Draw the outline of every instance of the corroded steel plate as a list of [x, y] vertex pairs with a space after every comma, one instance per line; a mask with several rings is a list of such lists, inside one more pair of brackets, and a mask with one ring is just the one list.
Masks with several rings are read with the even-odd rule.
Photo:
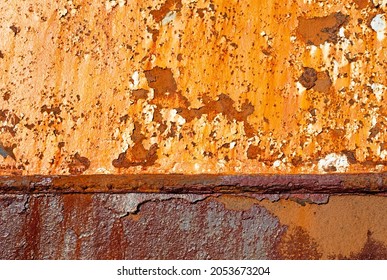
[[387, 52], [385, 2], [359, 0], [353, 1], [193, 1], [177, 0], [155, 1], [0, 1], [0, 175], [48, 175], [176, 173], [189, 174], [228, 174], [357, 173], [386, 171], [387, 145], [386, 120]]

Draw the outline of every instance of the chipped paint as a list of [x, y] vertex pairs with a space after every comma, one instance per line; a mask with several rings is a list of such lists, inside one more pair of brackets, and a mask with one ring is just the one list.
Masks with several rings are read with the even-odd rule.
[[387, 255], [386, 220], [384, 216], [387, 188], [387, 113], [385, 104], [386, 79], [386, 0], [328, 0], [262, 1], [102, 0], [89, 2], [80, 0], [60, 1], [0, 1], [0, 235], [0, 259], [385, 259]]
[[192, 174], [211, 173], [235, 174], [270, 173], [279, 174], [320, 173], [325, 171], [319, 163], [331, 154], [345, 155], [349, 150], [353, 158], [346, 166], [328, 172], [386, 172], [386, 114], [384, 106], [386, 77], [384, 2], [358, 1], [303, 1], [246, 1], [236, 4], [216, 0], [187, 2], [178, 0], [142, 1], [99, 1], [95, 2], [75, 1], [37, 3], [29, 0], [22, 4], [16, 1], [1, 3], [0, 78], [0, 95], [3, 99], [0, 108], [0, 143], [9, 150], [1, 149], [0, 174], [47, 175], [74, 173], [74, 158], [76, 154], [89, 160], [87, 164], [77, 168], [79, 174], [107, 173], [112, 174], [162, 174], [175, 173]]
[[346, 155], [338, 155], [333, 153], [328, 155], [323, 159], [319, 160], [318, 165], [320, 172], [326, 172], [333, 171], [344, 172], [348, 169], [349, 165]]
[[378, 14], [372, 19], [371, 24], [372, 29], [376, 32], [377, 32], [377, 37], [379, 41], [381, 41], [383, 40], [385, 35], [385, 31], [386, 25], [385, 18], [384, 14]]

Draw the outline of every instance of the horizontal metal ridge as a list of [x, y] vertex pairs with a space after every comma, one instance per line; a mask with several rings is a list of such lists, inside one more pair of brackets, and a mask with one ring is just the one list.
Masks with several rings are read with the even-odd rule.
[[0, 176], [0, 193], [122, 193], [136, 192], [153, 193], [241, 193], [248, 192], [268, 194], [285, 193], [314, 193], [337, 194], [380, 194], [387, 193], [387, 173], [361, 173], [353, 174], [333, 173], [331, 174], [253, 174], [234, 175], [212, 174], [185, 175], [179, 174], [154, 174], [112, 175], [106, 174], [100, 175], [81, 175], [77, 176], [67, 175], [45, 175], [23, 176]]

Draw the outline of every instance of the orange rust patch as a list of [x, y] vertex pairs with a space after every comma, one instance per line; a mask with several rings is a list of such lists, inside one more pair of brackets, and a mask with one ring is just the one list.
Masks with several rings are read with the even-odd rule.
[[154, 164], [157, 159], [158, 144], [153, 144], [148, 151], [145, 149], [142, 144], [135, 144], [132, 149], [126, 151], [120, 154], [118, 158], [112, 161], [112, 165], [117, 168], [128, 168], [134, 166], [149, 166]]
[[[328, 128], [324, 128], [319, 134], [316, 138], [316, 142], [322, 147], [323, 147], [333, 142], [337, 144], [331, 148], [330, 152], [342, 153], [346, 148], [347, 140], [346, 142], [345, 135], [345, 131], [342, 129], [335, 129], [333, 130]], [[323, 154], [320, 156], [325, 157], [326, 155], [327, 154]]]
[[346, 16], [340, 12], [324, 17], [306, 18], [300, 17], [298, 18], [299, 24], [297, 30], [297, 32], [303, 40], [305, 42], [308, 44], [317, 45], [323, 44], [324, 42], [328, 42], [337, 43], [337, 34], [340, 28], [345, 25], [348, 21], [348, 16]]
[[354, 0], [354, 2], [355, 2], [359, 9], [363, 9], [369, 6], [373, 6], [373, 4], [372, 0]]
[[181, 9], [182, 5], [181, 0], [166, 0], [164, 4], [157, 10], [152, 10], [151, 13], [156, 22], [160, 22], [167, 14], [169, 11], [173, 10], [177, 10]]
[[222, 195], [219, 197], [214, 199], [222, 203], [226, 209], [230, 210], [241, 211], [246, 211], [250, 209], [254, 204], [258, 204], [258, 200], [253, 198], [231, 195]]
[[70, 164], [68, 165], [70, 174], [75, 175], [80, 175], [90, 167], [90, 160], [87, 158], [79, 155], [79, 153], [75, 153], [75, 154], [72, 158], [72, 160]]
[[[15, 144], [16, 166], [25, 175], [69, 174], [68, 162], [76, 151], [93, 162], [83, 174], [166, 174], [170, 173], [193, 174], [209, 173], [214, 174], [313, 174], [323, 172], [318, 164], [322, 157], [336, 151], [338, 157], [348, 156], [345, 151], [352, 151], [354, 157], [345, 172], [352, 173], [382, 172], [387, 170], [385, 145], [387, 138], [385, 117], [387, 113], [385, 104], [387, 81], [385, 71], [387, 64], [385, 48], [387, 38], [381, 39], [369, 24], [381, 10], [364, 1], [330, 1], [325, 5], [315, 1], [241, 1], [233, 3], [218, 0], [206, 1], [185, 1], [173, 0], [137, 1], [121, 5], [99, 3], [80, 1], [75, 5], [48, 0], [43, 2], [27, 1], [0, 2], [0, 10], [9, 15], [0, 18], [1, 34], [0, 61], [4, 74], [0, 78], [0, 115], [15, 115], [20, 123], [13, 122], [11, 118], [0, 122], [0, 140], [7, 148]], [[116, 169], [111, 163], [129, 144], [130, 148], [122, 157], [133, 163], [152, 162], [157, 154], [157, 163], [143, 169], [136, 165], [124, 170]], [[134, 122], [141, 123], [144, 140], [140, 144], [126, 143]], [[302, 78], [303, 67], [314, 69], [315, 73]], [[8, 167], [13, 162], [0, 156], [1, 164]], [[343, 130], [339, 137], [334, 137], [335, 130]], [[155, 142], [151, 155], [146, 151]], [[162, 20], [174, 18], [163, 25]], [[302, 82], [308, 90], [297, 85]], [[132, 150], [137, 149], [139, 155], [134, 155]], [[59, 151], [59, 142], [64, 145]]]
[[141, 132], [141, 125], [139, 122], [135, 122], [133, 133], [131, 137], [134, 143], [133, 147], [130, 148], [124, 152], [120, 154], [118, 158], [112, 161], [112, 165], [117, 168], [128, 168], [134, 166], [144, 166], [142, 167], [153, 165], [158, 158], [157, 154], [158, 146], [157, 144], [153, 144], [148, 150], [143, 146], [142, 141], [146, 138]]
[[132, 96], [133, 96], [135, 101], [137, 101], [141, 99], [146, 99], [148, 96], [148, 91], [144, 89], [140, 89], [136, 90], [133, 90], [132, 92]]
[[313, 89], [323, 93], [326, 92], [328, 92], [331, 86], [332, 86], [332, 82], [327, 71], [322, 71], [324, 72], [318, 72], [317, 75], [317, 79], [313, 88]]
[[163, 94], [167, 92], [171, 94], [175, 93], [177, 89], [176, 81], [175, 80], [172, 73], [171, 69], [167, 68], [156, 67], [149, 70], [148, 70], [144, 72], [147, 79], [150, 87], [154, 88], [155, 92], [155, 95]]
[[361, 196], [357, 197], [341, 196], [330, 196], [329, 203], [322, 205], [308, 204], [302, 206], [288, 200], [281, 200], [275, 203], [267, 201], [258, 202], [279, 218], [281, 223], [289, 226], [290, 231], [302, 228], [304, 233], [309, 236], [309, 239], [318, 244], [318, 251], [322, 258], [331, 258], [337, 254], [337, 252], [342, 252], [342, 257], [348, 257], [361, 254], [368, 241], [369, 236], [368, 231], [373, 232], [372, 237], [374, 241], [387, 240], [387, 220], [385, 217], [384, 211], [387, 199], [386, 197]]
[[151, 103], [159, 105], [163, 107], [175, 107], [183, 105], [184, 106], [189, 106], [189, 103], [186, 97], [182, 96], [180, 92], [177, 92], [177, 85], [172, 73], [171, 69], [167, 68], [156, 67], [149, 70], [145, 71], [145, 75], [147, 80], [150, 87], [154, 89], [155, 96]]
[[189, 122], [195, 118], [199, 119], [205, 113], [211, 122], [220, 113], [227, 117], [229, 121], [235, 120], [240, 121], [245, 121], [245, 124], [247, 124], [247, 117], [253, 113], [254, 107], [247, 100], [242, 104], [242, 108], [240, 111], [236, 110], [234, 106], [234, 102], [228, 95], [224, 94], [220, 94], [216, 100], [212, 100], [207, 97], [204, 97], [204, 101], [205, 105], [197, 109], [193, 109], [189, 110], [184, 108], [179, 108], [179, 113]]
[[264, 154], [265, 150], [263, 149], [259, 146], [254, 145], [250, 145], [247, 151], [247, 157], [250, 159], [257, 159], [258, 157], [258, 155], [260, 155]]

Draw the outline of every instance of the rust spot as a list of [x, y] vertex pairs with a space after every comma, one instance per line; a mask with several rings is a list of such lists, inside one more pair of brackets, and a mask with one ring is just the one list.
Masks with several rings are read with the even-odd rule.
[[261, 49], [262, 53], [266, 55], [267, 56], [268, 56], [272, 55], [273, 51], [274, 50], [270, 47], [266, 48], [263, 48]]
[[147, 31], [152, 34], [152, 39], [155, 43], [157, 40], [159, 35], [159, 31], [158, 29], [154, 29], [147, 27]]
[[3, 122], [7, 121], [9, 123], [13, 126], [14, 126], [20, 122], [20, 118], [15, 114], [12, 112], [8, 110], [0, 110], [0, 121]]
[[117, 168], [127, 168], [135, 166], [149, 166], [154, 164], [158, 157], [157, 156], [158, 144], [153, 144], [148, 151], [140, 144], [135, 144], [132, 149], [126, 151], [120, 154], [118, 158], [112, 161], [112, 165]]
[[171, 69], [167, 68], [156, 67], [152, 69], [145, 71], [145, 75], [148, 81], [149, 86], [155, 89], [155, 94], [165, 93], [166, 92], [173, 93], [177, 90], [177, 86], [174, 78]]
[[284, 236], [281, 241], [278, 245], [278, 255], [273, 257], [278, 259], [299, 260], [316, 260], [321, 259], [322, 255], [319, 251], [317, 242], [313, 240], [303, 228], [296, 226], [293, 230], [289, 230]]
[[35, 126], [35, 124], [25, 124], [25, 127], [30, 130], [34, 128]]
[[376, 125], [372, 127], [369, 132], [370, 133], [369, 136], [368, 140], [370, 141], [371, 140], [378, 135], [381, 130], [380, 126], [378, 124], [374, 124]]
[[201, 8], [203, 9], [197, 9], [197, 14], [198, 14], [200, 18], [204, 18], [205, 12], [208, 10], [205, 8]]
[[153, 10], [150, 12], [156, 22], [160, 22], [167, 14], [170, 10], [175, 11], [182, 9], [182, 5], [181, 0], [166, 0], [166, 2], [157, 10]]
[[70, 174], [75, 175], [80, 175], [90, 167], [90, 161], [88, 158], [80, 156], [77, 152], [72, 158], [72, 160], [70, 164], [68, 165]]
[[155, 96], [151, 103], [159, 105], [163, 107], [176, 107], [181, 106], [188, 107], [189, 105], [188, 99], [179, 92], [177, 92], [177, 85], [172, 73], [171, 69], [167, 68], [155, 67], [154, 69], [148, 70], [144, 72], [147, 80], [150, 87], [154, 89]]
[[133, 96], [135, 101], [137, 101], [141, 99], [147, 99], [148, 95], [147, 96], [148, 92], [148, 91], [144, 89], [139, 89], [137, 90], [133, 90], [132, 92], [132, 96]]
[[10, 99], [11, 93], [10, 91], [6, 91], [3, 95], [3, 97], [4, 101], [8, 101]]
[[259, 154], [260, 155], [263, 154], [265, 152], [264, 149], [263, 149], [259, 146], [254, 145], [250, 145], [247, 151], [247, 157], [250, 159], [257, 159]]
[[359, 9], [363, 9], [369, 6], [373, 6], [373, 5], [372, 1], [368, 0], [354, 0], [355, 3]]
[[129, 119], [129, 115], [128, 114], [124, 114], [126, 115], [120, 117], [120, 122], [124, 122], [124, 123]]
[[4, 55], [2, 51], [0, 49], [0, 58], [3, 59], [4, 57]]
[[313, 89], [323, 93], [326, 92], [328, 92], [332, 84], [332, 82], [328, 73], [328, 71], [324, 71], [322, 72], [318, 72], [317, 75], [317, 79], [313, 88]]
[[8, 126], [1, 126], [0, 129], [2, 132], [7, 132], [11, 134], [13, 136], [17, 135], [16, 134], [16, 131], [14, 127]]
[[346, 156], [349, 163], [353, 164], [357, 163], [356, 154], [354, 150], [343, 150], [342, 153]]
[[316, 85], [317, 77], [317, 73], [315, 69], [307, 67], [305, 67], [304, 70], [303, 74], [300, 76], [299, 81], [303, 87], [304, 86], [306, 89], [310, 89], [312, 88]]
[[177, 128], [177, 126], [175, 122], [171, 122], [171, 126], [170, 130], [166, 136], [167, 137], [172, 137], [172, 138], [176, 136]]
[[21, 30], [20, 27], [19, 27], [15, 25], [11, 25], [9, 28], [13, 31], [15, 37]]
[[325, 42], [337, 43], [337, 34], [340, 28], [348, 23], [348, 17], [340, 12], [323, 17], [307, 18], [300, 17], [298, 18], [299, 24], [297, 30], [297, 32], [304, 42], [308, 44], [319, 45]]
[[55, 107], [54, 106], [50, 107], [46, 106], [48, 105], [43, 105], [41, 108], [41, 112], [43, 113], [45, 112], [49, 114], [52, 113], [55, 115], [59, 115], [61, 112], [61, 110], [59, 106]]
[[291, 161], [292, 165], [297, 167], [302, 165], [303, 164], [303, 160], [301, 156], [297, 155], [293, 157]]
[[141, 133], [141, 123], [140, 123], [136, 121], [134, 124], [134, 126], [133, 133], [131, 137], [133, 142], [137, 143], [141, 143], [146, 137]]
[[127, 168], [135, 166], [144, 166], [142, 167], [153, 165], [156, 161], [158, 157], [157, 155], [158, 145], [154, 143], [148, 150], [143, 146], [142, 141], [146, 138], [141, 132], [141, 125], [139, 122], [135, 122], [134, 127], [133, 134], [131, 137], [134, 144], [131, 148], [120, 154], [118, 158], [112, 161], [112, 165], [117, 168]]
[[236, 110], [234, 106], [234, 102], [228, 95], [224, 94], [220, 94], [217, 100], [212, 100], [207, 97], [204, 98], [205, 105], [197, 109], [193, 109], [179, 108], [178, 112], [185, 118], [187, 122], [189, 122], [196, 118], [198, 119], [204, 114], [206, 114], [208, 119], [212, 122], [216, 116], [221, 113], [230, 121], [236, 120], [245, 122], [245, 126], [249, 125], [246, 118], [254, 112], [254, 107], [251, 103], [246, 100], [242, 105], [240, 111]]
[[0, 169], [3, 175], [4, 174], [6, 176], [21, 176], [22, 174], [22, 170], [20, 170], [17, 166], [13, 165], [6, 164], [8, 165], [0, 165]]

